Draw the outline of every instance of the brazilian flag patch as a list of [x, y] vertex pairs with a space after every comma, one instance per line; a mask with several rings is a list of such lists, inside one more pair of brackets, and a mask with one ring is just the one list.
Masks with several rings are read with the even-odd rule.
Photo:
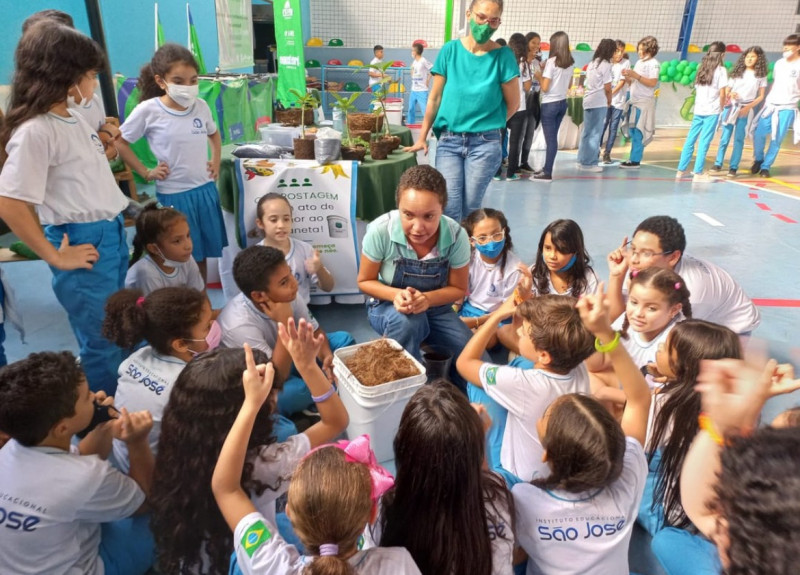
[[259, 520], [249, 527], [242, 537], [241, 542], [242, 547], [250, 559], [257, 549], [265, 542], [271, 538], [271, 533], [263, 521]]
[[490, 367], [486, 369], [485, 376], [487, 385], [496, 385], [496, 374], [499, 367]]

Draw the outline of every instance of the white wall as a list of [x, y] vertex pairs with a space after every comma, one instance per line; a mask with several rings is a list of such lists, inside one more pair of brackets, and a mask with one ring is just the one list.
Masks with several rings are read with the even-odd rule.
[[[644, 35], [655, 35], [664, 51], [676, 50], [685, 0], [546, 0], [506, 0], [503, 21], [495, 37], [507, 37], [514, 32], [538, 31], [545, 40], [554, 32], [562, 29], [568, 33], [573, 44], [586, 41], [594, 48], [602, 37], [619, 38], [634, 44]], [[451, 1], [455, 3], [454, 31], [463, 20], [463, 7], [469, 4], [468, 0], [311, 0], [311, 36], [321, 37], [326, 43], [331, 38], [341, 38], [348, 47], [369, 47], [377, 43], [389, 47], [406, 47], [419, 38], [425, 39], [431, 47], [442, 45], [444, 33], [446, 3]], [[742, 49], [755, 43], [768, 51], [780, 51], [783, 37], [795, 32], [800, 22], [797, 0], [699, 0], [691, 41], [701, 47], [715, 40], [738, 44]]]

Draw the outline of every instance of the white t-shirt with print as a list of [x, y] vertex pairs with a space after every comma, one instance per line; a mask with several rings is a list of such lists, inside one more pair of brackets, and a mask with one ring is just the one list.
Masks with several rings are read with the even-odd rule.
[[595, 59], [587, 67], [584, 89], [583, 109], [590, 109], [604, 107], [608, 107], [608, 100], [605, 93], [605, 84], [612, 84], [612, 67], [611, 63], [605, 60], [599, 60]]
[[[627, 332], [627, 337], [621, 337], [619, 340], [630, 356], [637, 367], [641, 368], [656, 361], [656, 354], [660, 345], [666, 342], [669, 334], [676, 324], [685, 319], [682, 313], [678, 313], [656, 337], [649, 341], [644, 340], [641, 333], [634, 330], [629, 326]], [[612, 328], [617, 331], [621, 330], [625, 316], [625, 312], [613, 323]], [[653, 389], [662, 385], [656, 383], [649, 374], [645, 378], [650, 388]]]
[[520, 258], [510, 251], [506, 254], [506, 266], [502, 269], [499, 264], [490, 264], [484, 261], [477, 250], [473, 250], [469, 269], [468, 300], [470, 304], [488, 313], [494, 311], [509, 297], [513, 294], [521, 273], [516, 267], [521, 263]]
[[82, 116], [69, 109], [70, 117], [62, 117], [52, 113], [41, 114], [25, 122], [14, 130], [6, 147], [8, 157], [0, 173], [0, 196], [21, 200], [36, 206], [42, 224], [86, 223], [114, 219], [127, 207], [129, 200], [120, 190], [109, 167], [102, 143], [97, 133]]
[[289, 437], [286, 441], [256, 448], [248, 453], [247, 462], [253, 464], [252, 479], [257, 480], [267, 487], [260, 495], [252, 493], [251, 500], [258, 510], [272, 525], [276, 524], [276, 514], [275, 501], [288, 491], [289, 483], [293, 472], [304, 456], [308, 454], [311, 448], [309, 438], [304, 432]]
[[[625, 79], [622, 75], [622, 71], [630, 68], [630, 60], [623, 58], [620, 62], [612, 65], [612, 91], [618, 85], [620, 81], [625, 81]], [[627, 99], [627, 95], [629, 90], [627, 83], [616, 93], [612, 97], [612, 106], [617, 109], [622, 109]]]
[[[290, 247], [289, 252], [285, 255], [285, 259], [298, 284], [298, 295], [307, 305], [310, 301], [312, 286], [318, 285], [318, 278], [317, 274], [309, 274], [306, 269], [305, 265], [305, 261], [313, 257], [314, 249], [309, 243], [289, 237]], [[267, 245], [265, 240], [261, 240], [260, 245]]]
[[517, 111], [518, 112], [526, 111], [526, 94], [524, 86], [524, 82], [531, 82], [531, 74], [527, 63], [520, 63], [519, 66], [520, 74], [518, 78], [520, 93], [520, 104]]
[[423, 56], [418, 59], [414, 59], [411, 65], [412, 87], [412, 91], [428, 91], [429, 89], [428, 82], [431, 75], [431, 71], [433, 64]]
[[[655, 79], [659, 78], [660, 70], [660, 64], [654, 57], [646, 60], [639, 59], [634, 66], [634, 71], [644, 78]], [[630, 97], [632, 101], [654, 98], [655, 91], [657, 86], [650, 87], [646, 86], [639, 81], [633, 80], [630, 86]]]
[[193, 189], [212, 181], [207, 169], [209, 137], [217, 132], [217, 128], [208, 105], [204, 100], [198, 98], [191, 107], [184, 111], [173, 110], [164, 105], [156, 96], [137, 105], [120, 128], [122, 136], [126, 141], [132, 143], [145, 136], [154, 155], [159, 162], [165, 162], [169, 168], [169, 174], [165, 179], [156, 181], [157, 192], [164, 194], [177, 193]]
[[71, 575], [102, 575], [105, 567], [98, 553], [101, 540], [101, 524], [129, 517], [142, 505], [146, 496], [133, 479], [123, 474], [95, 455], [85, 456], [51, 447], [26, 447], [11, 439], [0, 451], [0, 506], [4, 520], [0, 526], [0, 573], [22, 575], [56, 574]]
[[796, 105], [800, 99], [800, 58], [790, 62], [783, 57], [775, 63], [773, 71], [773, 77], [774, 81], [771, 89], [765, 100], [765, 103], [776, 106], [785, 106]]
[[[307, 565], [316, 558], [300, 555], [295, 547], [289, 544], [279, 535], [276, 526], [259, 513], [250, 513], [241, 519], [234, 531], [234, 541], [236, 558], [239, 567], [245, 575], [302, 575]], [[356, 574], [371, 575], [421, 575], [410, 554], [405, 548], [395, 547], [379, 547], [358, 551], [347, 560]]]
[[718, 66], [714, 72], [713, 78], [710, 85], [695, 85], [696, 94], [694, 112], [695, 116], [705, 116], [719, 114], [721, 110], [720, 95], [720, 91], [728, 86], [728, 77], [726, 68], [723, 66]]
[[[271, 356], [277, 341], [277, 323], [256, 308], [255, 304], [247, 297], [243, 293], [239, 293], [226, 304], [217, 319], [222, 331], [222, 338], [221, 343], [224, 347], [239, 348], [246, 342], [250, 344], [252, 348], [261, 350]], [[305, 303], [297, 296], [291, 304], [295, 321], [306, 319], [312, 326], [315, 332], [320, 326], [310, 313]]]
[[498, 366], [485, 362], [481, 367], [479, 376], [481, 384], [488, 395], [509, 412], [502, 441], [501, 454], [501, 466], [525, 481], [548, 474], [549, 470], [546, 463], [542, 462], [542, 455], [544, 451], [539, 438], [536, 424], [551, 403], [560, 396], [570, 393], [582, 393], [589, 394], [590, 390], [588, 373], [583, 363], [564, 376], [537, 369], [524, 369], [508, 366]]
[[543, 78], [550, 78], [550, 86], [548, 92], [542, 91], [541, 104], [565, 100], [572, 76], [572, 67], [560, 68], [556, 66], [556, 57], [551, 57], [546, 61], [542, 75]]
[[[381, 80], [380, 76], [369, 76], [368, 86], [372, 86], [379, 83]], [[383, 60], [375, 57], [370, 61], [370, 65], [379, 65], [383, 63]], [[373, 69], [369, 69], [369, 72], [375, 73], [380, 71]]]
[[753, 70], [746, 69], [741, 77], [734, 78], [730, 76], [728, 85], [732, 94], [735, 93], [738, 95], [738, 102], [743, 103], [748, 103], [754, 100], [758, 95], [759, 89], [767, 87], [767, 77], [758, 78]]
[[[117, 389], [114, 399], [115, 407], [119, 409], [125, 408], [130, 412], [146, 410], [152, 414], [153, 426], [147, 438], [154, 456], [157, 452], [162, 416], [175, 382], [187, 363], [173, 356], [160, 355], [149, 345], [136, 351], [120, 364], [118, 371], [119, 376]], [[113, 443], [113, 459], [118, 468], [127, 473], [129, 469], [127, 444], [114, 438]]]
[[528, 483], [519, 483], [512, 488], [517, 517], [516, 529], [518, 542], [529, 555], [526, 575], [583, 575], [588, 574], [617, 575], [629, 573], [628, 552], [633, 527], [642, 497], [648, 470], [646, 457], [643, 449], [636, 439], [628, 437], [623, 462], [623, 469], [619, 478], [605, 488], [585, 493], [572, 493], [561, 490], [544, 490]]
[[169, 274], [163, 271], [149, 255], [145, 255], [129, 268], [125, 280], [125, 287], [139, 289], [144, 292], [145, 296], [160, 288], [171, 287], [187, 287], [202, 291], [206, 289], [196, 261], [191, 258], [180, 266], [174, 268], [173, 272]]

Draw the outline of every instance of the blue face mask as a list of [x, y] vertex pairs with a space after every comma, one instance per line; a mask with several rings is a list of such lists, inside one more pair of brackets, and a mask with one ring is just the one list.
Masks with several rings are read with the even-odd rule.
[[502, 252], [504, 248], [505, 244], [505, 238], [499, 241], [490, 242], [484, 245], [482, 245], [475, 243], [475, 247], [479, 253], [489, 258], [494, 258], [499, 256]]
[[[573, 254], [573, 255], [570, 259], [565, 266], [558, 270], [557, 271], [558, 273], [563, 272], [565, 272], [571, 269], [575, 263], [577, 258], [577, 254]], [[543, 258], [544, 260], [544, 255]]]

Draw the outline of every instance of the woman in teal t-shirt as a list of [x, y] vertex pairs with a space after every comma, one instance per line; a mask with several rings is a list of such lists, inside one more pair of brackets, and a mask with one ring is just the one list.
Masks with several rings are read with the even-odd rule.
[[515, 113], [520, 103], [520, 94], [517, 80], [519, 69], [511, 50], [489, 39], [501, 22], [502, 0], [472, 0], [466, 14], [469, 22], [469, 35], [448, 42], [441, 50], [432, 69], [433, 81], [419, 139], [414, 145], [404, 150], [412, 152], [423, 149], [427, 153], [427, 137], [431, 127], [438, 139], [435, 161], [436, 168], [444, 175], [447, 183], [448, 200], [445, 214], [458, 222], [475, 210], [480, 208], [487, 186], [501, 164], [501, 131], [505, 128], [507, 119]]

